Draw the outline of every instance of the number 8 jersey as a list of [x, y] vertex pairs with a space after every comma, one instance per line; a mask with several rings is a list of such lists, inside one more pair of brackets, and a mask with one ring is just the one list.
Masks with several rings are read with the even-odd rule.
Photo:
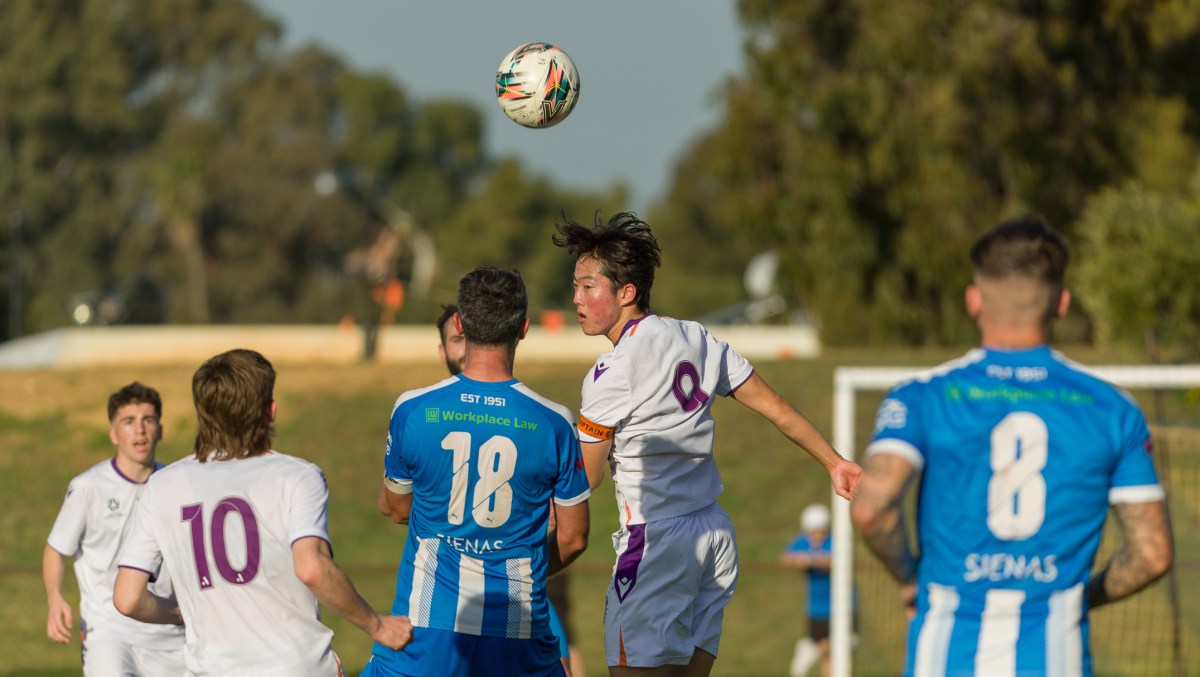
[[716, 396], [728, 396], [754, 373], [751, 364], [727, 344], [717, 340], [699, 323], [649, 315], [628, 322], [612, 351], [600, 356], [583, 381], [580, 429], [583, 441], [613, 440], [610, 460], [622, 525], [639, 524], [691, 513], [714, 503], [723, 489], [713, 453], [715, 423], [710, 411]]
[[457, 375], [425, 389], [406, 392], [398, 398], [391, 416], [385, 459], [385, 476], [393, 491], [413, 494], [407, 537], [391, 613], [409, 616], [414, 627], [427, 627], [480, 636], [522, 639], [551, 637], [546, 586], [548, 560], [547, 537], [550, 503], [575, 506], [591, 496], [571, 411], [538, 395], [519, 381], [483, 382]]
[[917, 521], [919, 550], [917, 614], [910, 627], [907, 675], [979, 674], [1010, 675], [1030, 674], [1091, 675], [1083, 588], [1091, 572], [1110, 503], [1159, 501], [1165, 498], [1153, 466], [1149, 433], [1142, 412], [1126, 393], [1095, 377], [1045, 346], [1025, 351], [973, 350], [963, 357], [895, 387], [882, 402], [867, 455], [885, 453], [902, 456], [921, 474]]

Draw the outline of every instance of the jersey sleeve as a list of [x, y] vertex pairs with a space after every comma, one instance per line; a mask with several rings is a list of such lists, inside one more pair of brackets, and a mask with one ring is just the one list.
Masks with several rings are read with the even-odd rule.
[[318, 466], [306, 463], [296, 477], [291, 492], [291, 504], [286, 520], [289, 533], [289, 542], [293, 543], [304, 537], [318, 537], [328, 542], [327, 511], [329, 492], [324, 474]]
[[47, 540], [48, 545], [64, 556], [75, 557], [79, 555], [86, 525], [86, 511], [90, 490], [87, 483], [76, 477], [69, 483], [65, 498]]
[[1158, 480], [1153, 461], [1153, 442], [1143, 415], [1138, 408], [1131, 406], [1122, 420], [1120, 437], [1121, 445], [1113, 474], [1109, 495], [1109, 504], [1153, 502], [1165, 499], [1165, 492]]
[[728, 396], [748, 380], [754, 371], [752, 364], [743, 356], [726, 343], [718, 340], [706, 331], [706, 338], [710, 342], [709, 350], [717, 350], [721, 356], [721, 377], [717, 385], [716, 394], [720, 396]]
[[628, 362], [610, 353], [600, 359], [584, 378], [582, 390], [582, 403], [578, 428], [582, 442], [598, 442], [610, 440], [621, 423], [630, 417], [633, 400], [631, 392]]
[[925, 434], [921, 425], [921, 419], [914, 412], [920, 411], [919, 405], [915, 407], [919, 392], [910, 384], [894, 388], [881, 403], [877, 411], [873, 437], [864, 454], [864, 461], [871, 455], [877, 453], [887, 453], [899, 456], [910, 462], [916, 471], [924, 467]]
[[568, 428], [560, 437], [558, 448], [557, 478], [553, 491], [554, 502], [559, 505], [572, 506], [581, 503], [589, 498], [591, 492], [587, 478], [579, 440], [574, 430]]
[[154, 514], [152, 510], [154, 482], [152, 477], [134, 508], [128, 531], [118, 557], [118, 566], [137, 569], [149, 573], [153, 580], [160, 571], [163, 560], [161, 547], [154, 536], [153, 529]]
[[411, 493], [413, 470], [410, 463], [403, 457], [402, 452], [404, 448], [402, 441], [404, 431], [405, 409], [398, 408], [393, 412], [389, 425], [388, 437], [386, 442], [384, 464], [384, 475], [386, 483], [389, 489], [396, 493]]

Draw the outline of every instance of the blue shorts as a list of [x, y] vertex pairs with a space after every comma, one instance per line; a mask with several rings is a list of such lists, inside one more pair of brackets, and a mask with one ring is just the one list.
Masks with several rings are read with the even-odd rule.
[[414, 627], [411, 643], [400, 651], [393, 651], [378, 644], [373, 647], [373, 655], [359, 677], [424, 677], [431, 675], [450, 677], [492, 677], [499, 675], [518, 677], [566, 677], [560, 655], [558, 637], [551, 635], [539, 638], [515, 639], [479, 636], [432, 628]]

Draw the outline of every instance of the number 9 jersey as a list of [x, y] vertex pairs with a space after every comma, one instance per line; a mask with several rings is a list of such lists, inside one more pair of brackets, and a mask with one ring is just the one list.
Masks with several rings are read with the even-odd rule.
[[610, 459], [621, 524], [632, 525], [689, 514], [713, 504], [724, 489], [713, 454], [715, 423], [710, 412], [716, 396], [727, 396], [752, 376], [753, 366], [727, 344], [717, 340], [699, 323], [649, 315], [628, 322], [612, 351], [602, 355], [583, 380], [580, 430], [585, 443], [612, 439]]
[[895, 387], [879, 406], [873, 440], [865, 455], [885, 453], [904, 457], [920, 475], [917, 522], [919, 548], [917, 613], [910, 628], [907, 674], [956, 674], [986, 665], [992, 674], [1090, 674], [1084, 587], [1090, 575], [1110, 504], [1159, 501], [1165, 498], [1152, 464], [1150, 436], [1142, 413], [1130, 396], [1044, 346], [1019, 352], [979, 349]]

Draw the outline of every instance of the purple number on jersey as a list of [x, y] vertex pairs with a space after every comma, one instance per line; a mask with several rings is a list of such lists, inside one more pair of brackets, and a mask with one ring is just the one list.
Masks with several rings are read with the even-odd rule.
[[[213, 555], [219, 573], [225, 581], [237, 585], [249, 583], [257, 574], [261, 556], [260, 535], [252, 507], [241, 497], [231, 497], [221, 500], [212, 513], [211, 532]], [[182, 520], [191, 522], [190, 530], [194, 557], [201, 589], [207, 589], [213, 586], [206, 554], [204, 536], [202, 503], [182, 506]], [[225, 542], [225, 521], [230, 512], [237, 512], [242, 523], [245, 540], [246, 561], [242, 569], [235, 569], [229, 560]]]
[[[673, 385], [673, 394], [685, 412], [691, 412], [706, 403], [710, 395], [700, 388], [700, 377], [697, 367], [689, 361], [684, 361], [677, 364]], [[685, 389], [685, 385], [690, 386], [690, 391]]]

